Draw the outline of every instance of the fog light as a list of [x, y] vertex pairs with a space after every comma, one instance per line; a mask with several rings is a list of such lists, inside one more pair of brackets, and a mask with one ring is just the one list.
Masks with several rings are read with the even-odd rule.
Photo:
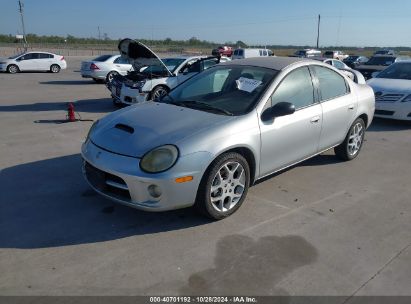
[[159, 198], [162, 194], [160, 187], [156, 185], [151, 185], [148, 187], [148, 191], [150, 195], [154, 198]]

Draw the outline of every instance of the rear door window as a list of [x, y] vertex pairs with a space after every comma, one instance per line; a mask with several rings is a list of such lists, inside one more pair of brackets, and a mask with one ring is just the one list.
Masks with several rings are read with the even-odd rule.
[[332, 70], [325, 67], [318, 66], [314, 66], [313, 68], [315, 72], [316, 77], [318, 78], [320, 94], [321, 96], [321, 100], [324, 101], [332, 99], [350, 93], [346, 82], [344, 78], [336, 72]]
[[47, 59], [54, 58], [54, 56], [50, 54], [43, 53], [39, 53], [39, 59]]

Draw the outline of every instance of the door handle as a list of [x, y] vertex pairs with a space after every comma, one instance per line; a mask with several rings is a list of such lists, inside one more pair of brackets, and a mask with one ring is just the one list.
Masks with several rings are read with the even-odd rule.
[[351, 110], [355, 109], [354, 108], [354, 105], [349, 105], [348, 109]]
[[311, 118], [310, 122], [313, 123], [318, 123], [320, 120], [320, 116], [316, 116], [312, 118]]

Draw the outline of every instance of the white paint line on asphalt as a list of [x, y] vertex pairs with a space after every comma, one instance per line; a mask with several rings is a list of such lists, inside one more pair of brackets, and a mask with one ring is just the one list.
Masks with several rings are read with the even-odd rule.
[[344, 190], [343, 190], [323, 198], [317, 201], [312, 202], [312, 203], [301, 206], [291, 210], [291, 211], [285, 213], [275, 217], [268, 219], [253, 226], [251, 226], [239, 232], [241, 233], [245, 233], [251, 231], [268, 223], [273, 222], [280, 219], [305, 209], [307, 209], [313, 206], [329, 200], [339, 196], [343, 195], [348, 191]]
[[260, 197], [257, 196], [249, 193], [247, 195], [250, 199], [254, 200], [259, 201], [270, 204], [271, 205], [277, 206], [277, 207], [289, 210], [293, 208], [288, 207], [273, 201]]

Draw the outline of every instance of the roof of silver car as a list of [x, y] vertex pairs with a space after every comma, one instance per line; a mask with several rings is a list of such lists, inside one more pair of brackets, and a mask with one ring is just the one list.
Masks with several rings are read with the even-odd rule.
[[303, 61], [306, 61], [307, 59], [295, 57], [273, 57], [256, 57], [244, 59], [228, 61], [220, 64], [223, 65], [246, 65], [251, 66], [262, 67], [271, 69], [279, 71], [283, 69], [292, 64]]

